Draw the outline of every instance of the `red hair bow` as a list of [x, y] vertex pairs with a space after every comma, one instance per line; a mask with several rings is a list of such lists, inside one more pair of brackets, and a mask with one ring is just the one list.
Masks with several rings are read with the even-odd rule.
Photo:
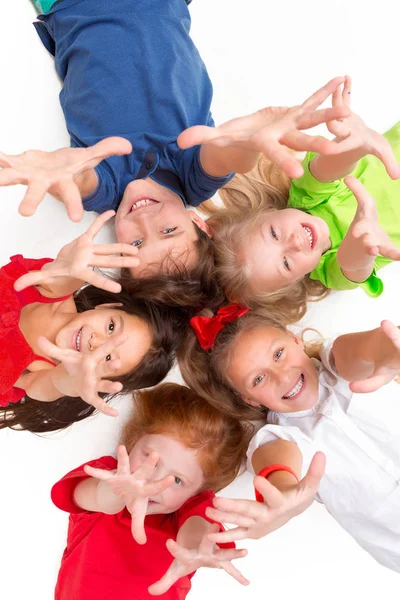
[[232, 304], [222, 308], [212, 317], [198, 316], [194, 317], [190, 320], [190, 324], [195, 332], [200, 345], [203, 350], [208, 350], [213, 348], [217, 334], [224, 326], [224, 324], [234, 321], [243, 316], [250, 310], [242, 304]]

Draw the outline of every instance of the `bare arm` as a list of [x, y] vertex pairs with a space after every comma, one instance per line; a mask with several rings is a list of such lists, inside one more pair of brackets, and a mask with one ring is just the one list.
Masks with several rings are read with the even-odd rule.
[[301, 475], [302, 459], [302, 454], [295, 443], [284, 440], [280, 440], [259, 446], [252, 456], [252, 464], [255, 473], [259, 473], [263, 468], [273, 464], [283, 464], [293, 470], [296, 474], [298, 478], [297, 480], [291, 473], [283, 471], [277, 471], [268, 476], [268, 481], [278, 489], [281, 490], [297, 485]]
[[[73, 499], [77, 506], [85, 510], [95, 512], [101, 512], [107, 514], [115, 514], [119, 512], [124, 508], [125, 504], [123, 499], [113, 493], [111, 488], [107, 481], [101, 481], [90, 477], [83, 480], [75, 487]], [[115, 471], [110, 471], [110, 474], [115, 473]]]

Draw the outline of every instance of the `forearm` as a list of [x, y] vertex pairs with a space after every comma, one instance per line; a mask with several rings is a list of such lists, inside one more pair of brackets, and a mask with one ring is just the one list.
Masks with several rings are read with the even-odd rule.
[[383, 333], [381, 327], [373, 330], [343, 335], [337, 338], [333, 344], [332, 351], [334, 357], [336, 369], [339, 375], [343, 378], [349, 381], [355, 381], [367, 378], [373, 374], [377, 367], [378, 361], [382, 361], [383, 357], [391, 352], [393, 346], [387, 336]]
[[[49, 281], [44, 280], [37, 286], [42, 295], [49, 297], [58, 297], [70, 295], [81, 288], [86, 282], [82, 280], [72, 277], [57, 277], [49, 275]], [[40, 269], [43, 271], [54, 269], [53, 263], [48, 263]]]
[[372, 257], [371, 260], [366, 261], [366, 264], [361, 268], [355, 268], [355, 269], [343, 267], [341, 266], [342, 273], [348, 280], [357, 283], [361, 283], [367, 280], [371, 275], [373, 271], [374, 265], [374, 257]]
[[109, 485], [104, 481], [100, 481], [91, 477], [89, 477], [78, 484], [75, 488], [73, 498], [75, 504], [82, 509], [94, 512], [101, 512], [107, 514], [115, 514], [121, 511], [125, 505], [122, 499], [114, 494], [112, 492]]
[[295, 443], [284, 440], [277, 440], [279, 441], [269, 443], [259, 447], [254, 453], [252, 457], [252, 463], [254, 471], [257, 474], [264, 468], [274, 464], [281, 464], [286, 466], [293, 470], [298, 479], [291, 473], [284, 471], [277, 471], [268, 475], [268, 481], [281, 491], [283, 491], [297, 484], [301, 476], [302, 460], [302, 454]]
[[245, 173], [251, 170], [257, 164], [260, 153], [243, 148], [231, 147], [219, 147], [209, 144], [201, 145], [200, 154], [200, 163], [205, 172], [212, 176], [217, 177], [225, 176], [232, 172], [239, 173]]
[[[311, 161], [309, 166], [311, 173], [316, 180], [323, 182], [330, 182], [344, 178], [352, 172], [356, 166], [358, 161], [367, 154], [366, 150], [363, 148], [359, 148], [336, 155], [316, 155]], [[337, 137], [336, 141], [341, 141]]]
[[76, 397], [77, 395], [71, 381], [71, 378], [61, 363], [55, 367], [25, 374], [17, 381], [25, 390], [27, 395], [33, 399], [44, 402], [52, 402], [64, 396]]
[[176, 542], [180, 545], [188, 549], [194, 549], [199, 547], [202, 539], [209, 526], [209, 522], [203, 518], [198, 516], [194, 516], [189, 518], [178, 531]]
[[369, 278], [373, 271], [374, 267], [375, 256], [368, 254], [366, 250], [362, 247], [360, 240], [353, 240], [351, 231], [347, 233], [339, 248], [336, 255], [337, 261], [344, 276], [349, 280], [358, 283], [364, 282]]

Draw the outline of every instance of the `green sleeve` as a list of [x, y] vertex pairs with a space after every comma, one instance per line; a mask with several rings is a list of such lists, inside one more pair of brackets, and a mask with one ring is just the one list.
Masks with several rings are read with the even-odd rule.
[[44, 14], [48, 13], [54, 4], [55, 4], [56, 0], [33, 0], [34, 3], [39, 11], [43, 14]]
[[304, 169], [304, 173], [302, 177], [293, 180], [290, 188], [289, 195], [288, 207], [306, 210], [310, 209], [326, 201], [332, 196], [340, 197], [342, 193], [348, 197], [349, 191], [343, 180], [336, 180], [332, 182], [321, 182], [314, 178], [310, 171], [309, 165], [311, 161], [316, 155], [316, 153], [308, 153], [304, 159], [302, 165]]
[[336, 257], [337, 251], [333, 250], [322, 255], [319, 263], [315, 269], [311, 272], [310, 277], [312, 279], [321, 281], [328, 289], [343, 290], [348, 290], [360, 287], [364, 290], [367, 295], [371, 297], [376, 297], [380, 296], [383, 290], [383, 282], [376, 274], [375, 268], [368, 279], [363, 282], [353, 282], [346, 278], [342, 272]]

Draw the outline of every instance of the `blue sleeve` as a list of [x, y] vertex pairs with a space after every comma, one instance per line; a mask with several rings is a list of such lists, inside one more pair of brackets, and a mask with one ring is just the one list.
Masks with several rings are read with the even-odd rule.
[[195, 207], [212, 197], [216, 192], [233, 178], [236, 173], [230, 173], [229, 175], [221, 177], [215, 177], [208, 174], [201, 165], [200, 160], [200, 145], [183, 151], [178, 156], [176, 160], [176, 169], [179, 176], [184, 187], [185, 198], [188, 205]]
[[100, 214], [112, 209], [113, 210], [117, 210], [119, 204], [115, 182], [114, 178], [103, 161], [95, 169], [96, 174], [98, 179], [98, 183], [95, 190], [90, 195], [83, 198], [83, 206], [85, 211], [95, 211]]

